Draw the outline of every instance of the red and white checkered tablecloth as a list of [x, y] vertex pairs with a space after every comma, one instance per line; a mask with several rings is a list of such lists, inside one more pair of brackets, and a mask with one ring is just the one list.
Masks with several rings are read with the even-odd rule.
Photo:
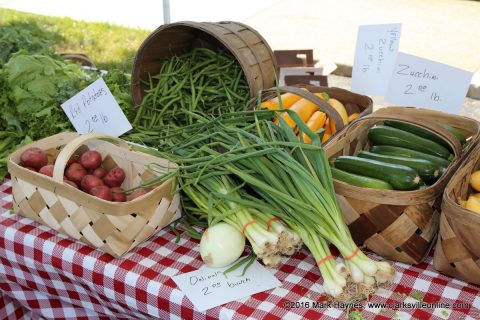
[[[254, 294], [250, 298], [228, 303], [204, 312], [197, 311], [185, 295], [180, 291], [171, 277], [200, 268], [203, 264], [199, 255], [198, 242], [181, 233], [180, 243], [175, 243], [176, 237], [172, 231], [165, 229], [124, 257], [116, 259], [57, 233], [26, 218], [8, 212], [11, 207], [11, 184], [7, 179], [0, 187], [0, 319], [211, 319], [337, 319], [346, 317], [345, 310], [334, 308], [315, 308], [312, 301], [325, 301], [320, 284], [321, 278], [313, 258], [304, 251], [284, 260], [280, 269], [270, 271], [281, 281], [282, 286], [268, 291]], [[397, 274], [394, 283], [388, 287], [379, 289], [360, 310], [364, 319], [480, 319], [480, 287], [440, 275], [433, 269], [431, 256], [426, 262], [415, 266], [395, 262]], [[464, 303], [464, 308], [384, 308], [372, 304], [381, 303], [415, 303], [420, 300], [429, 303]], [[284, 302], [299, 302], [299, 308], [284, 308]]]

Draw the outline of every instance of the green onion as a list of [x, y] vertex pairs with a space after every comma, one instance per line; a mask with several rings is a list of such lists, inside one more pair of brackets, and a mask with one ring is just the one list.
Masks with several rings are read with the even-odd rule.
[[[355, 244], [345, 223], [334, 189], [328, 160], [318, 138], [292, 110], [285, 110], [297, 124], [298, 130], [307, 134], [313, 140], [312, 144], [301, 143], [292, 130], [280, 119], [280, 126], [271, 123], [262, 111], [232, 114], [227, 117], [211, 119], [207, 117], [199, 118], [195, 124], [178, 129], [177, 137], [167, 132], [168, 138], [160, 134], [160, 155], [179, 165], [176, 175], [179, 179], [181, 189], [204, 211], [210, 212], [209, 222], [222, 220], [234, 224], [240, 229], [253, 218], [257, 222], [254, 227], [247, 228], [245, 233], [257, 255], [272, 264], [279, 263], [278, 245], [274, 245], [276, 240], [263, 230], [258, 222], [265, 221], [264, 215], [278, 217], [301, 238], [316, 260], [323, 277], [326, 293], [338, 299], [347, 301], [372, 292], [377, 284], [390, 281], [395, 271], [387, 262], [376, 262], [367, 257]], [[338, 263], [332, 258], [328, 246], [329, 242], [338, 248], [346, 263]], [[237, 118], [250, 116], [254, 114], [254, 123], [231, 120]], [[208, 206], [209, 195], [213, 198]]]

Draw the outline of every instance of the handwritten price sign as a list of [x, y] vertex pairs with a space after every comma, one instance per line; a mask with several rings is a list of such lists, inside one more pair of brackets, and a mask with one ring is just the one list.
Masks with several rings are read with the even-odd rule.
[[384, 95], [387, 89], [388, 81], [393, 71], [400, 40], [401, 24], [381, 24], [379, 25], [368, 25], [360, 26], [358, 32], [354, 62], [352, 73], [352, 91], [363, 94], [380, 95]]
[[385, 99], [392, 103], [408, 106], [412, 106], [425, 107], [451, 113], [459, 113], [467, 92], [473, 74], [469, 72], [436, 62], [411, 55], [399, 52], [395, 66], [387, 91]]
[[99, 79], [62, 104], [61, 106], [69, 119], [72, 123], [77, 132], [81, 134], [95, 132], [108, 134], [117, 137], [132, 129], [131, 125], [113, 96], [102, 78]]
[[229, 268], [209, 268], [205, 266], [198, 270], [184, 274], [174, 276], [173, 279], [178, 286], [187, 296], [194, 305], [198, 311], [203, 311], [221, 305], [225, 303], [247, 297], [253, 294], [275, 288], [282, 284], [264, 267], [256, 261], [248, 268], [246, 273], [242, 277], [243, 268], [239, 268], [226, 275], [223, 272]]

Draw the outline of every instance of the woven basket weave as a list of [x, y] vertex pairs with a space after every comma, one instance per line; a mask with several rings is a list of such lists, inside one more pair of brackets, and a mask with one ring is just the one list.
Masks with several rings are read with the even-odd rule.
[[443, 197], [442, 210], [439, 236], [435, 250], [434, 257], [434, 265], [437, 270], [441, 272], [460, 279], [480, 285], [480, 248], [478, 244], [480, 243], [480, 215], [460, 206], [457, 202], [458, 197], [466, 201], [469, 193], [473, 192], [469, 186], [469, 176], [475, 171], [480, 169], [480, 145], [477, 146], [464, 161], [461, 165], [460, 169], [456, 172], [447, 186]]
[[[374, 125], [390, 119], [416, 124], [440, 135], [449, 142], [455, 152], [456, 159], [452, 162], [443, 175], [436, 183], [423, 190], [406, 191], [384, 190], [357, 187], [334, 179], [334, 186], [341, 205], [345, 220], [352, 234], [353, 238], [358, 245], [364, 245], [374, 252], [386, 258], [411, 264], [416, 264], [421, 262], [429, 252], [434, 243], [438, 230], [441, 200], [443, 191], [450, 178], [460, 163], [462, 151], [459, 141], [450, 132], [434, 123], [414, 117], [399, 115], [380, 114], [376, 112], [371, 115], [355, 121], [327, 143], [325, 149], [330, 159], [341, 155], [353, 155], [361, 150], [368, 149], [369, 143], [367, 136], [368, 129]], [[432, 117], [429, 121], [436, 121]]]
[[[98, 139], [108, 137], [98, 134], [89, 134], [80, 136], [75, 133], [61, 133], [33, 143], [14, 152], [8, 160], [8, 167], [11, 177], [13, 189], [13, 203], [15, 212], [93, 247], [100, 249], [118, 258], [147, 239], [160, 229], [181, 217], [180, 199], [178, 194], [172, 195], [174, 185], [172, 180], [167, 181], [144, 195], [131, 201], [120, 203], [107, 201], [94, 197], [63, 182], [64, 170], [67, 162], [71, 155], [80, 153], [88, 148], [98, 150], [102, 155], [104, 167], [108, 170], [116, 166], [122, 167], [127, 175], [122, 185], [123, 189], [129, 189], [160, 174], [149, 169], [149, 164], [155, 163], [169, 169], [176, 166], [163, 159], [140, 153], [130, 151], [127, 144], [120, 139], [109, 137], [107, 138], [117, 140], [117, 144]], [[50, 165], [56, 156], [53, 178], [29, 170], [19, 165], [21, 153], [29, 147], [37, 147], [47, 151]]]

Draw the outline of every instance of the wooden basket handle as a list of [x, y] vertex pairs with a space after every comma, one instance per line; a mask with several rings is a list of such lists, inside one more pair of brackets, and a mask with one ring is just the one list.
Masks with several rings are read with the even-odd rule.
[[57, 181], [63, 183], [63, 179], [65, 168], [67, 163], [70, 158], [79, 147], [83, 144], [88, 141], [102, 138], [106, 138], [118, 141], [118, 146], [127, 149], [129, 148], [128, 144], [124, 141], [122, 139], [104, 134], [98, 133], [87, 133], [79, 136], [67, 143], [58, 155], [55, 162], [53, 174], [53, 179]]
[[[298, 87], [290, 86], [283, 86], [278, 88], [279, 93], [292, 93], [302, 97], [312, 102], [318, 107], [320, 111], [324, 112], [328, 115], [330, 119], [333, 119], [335, 126], [337, 132], [344, 128], [343, 120], [337, 111], [326, 102], [318, 97], [314, 94], [308, 91], [302, 89]], [[262, 93], [277, 93], [277, 88], [276, 87], [264, 90], [263, 89]], [[277, 96], [271, 99], [279, 98]]]
[[358, 120], [367, 120], [371, 119], [386, 120], [394, 120], [406, 122], [415, 124], [425, 128], [429, 130], [438, 135], [447, 141], [453, 148], [454, 153], [457, 158], [461, 156], [462, 152], [462, 147], [460, 142], [458, 138], [449, 131], [433, 122], [427, 121], [414, 117], [407, 115], [399, 115], [401, 114], [394, 115], [378, 114], [380, 115], [371, 114]]

